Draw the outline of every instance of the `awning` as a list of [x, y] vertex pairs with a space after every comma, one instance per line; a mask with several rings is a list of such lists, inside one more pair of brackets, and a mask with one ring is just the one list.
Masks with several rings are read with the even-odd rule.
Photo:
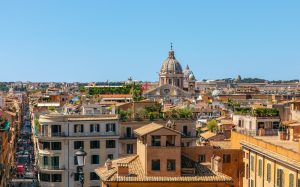
[[6, 121], [2, 126], [0, 129], [0, 131], [8, 131], [10, 127], [10, 122]]

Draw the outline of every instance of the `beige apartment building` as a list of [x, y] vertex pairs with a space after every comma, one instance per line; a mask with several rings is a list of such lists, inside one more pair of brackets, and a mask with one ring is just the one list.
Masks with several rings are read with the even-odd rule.
[[253, 135], [255, 135], [259, 133], [267, 135], [276, 135], [278, 132], [280, 121], [280, 117], [278, 116], [274, 116], [260, 117], [252, 115], [241, 115], [233, 114], [233, 122], [236, 127], [237, 131]]
[[[120, 122], [119, 125], [120, 138], [119, 141], [119, 155], [122, 156], [126, 156], [132, 154], [137, 154], [137, 146], [136, 137], [133, 131], [148, 124], [152, 122], [149, 120], [144, 120], [142, 121], [132, 121]], [[181, 139], [181, 145], [182, 147], [186, 147], [195, 146], [196, 144], [197, 137], [196, 136], [196, 121], [191, 119], [177, 119], [175, 120], [168, 120], [170, 121], [162, 120], [155, 120], [155, 123], [162, 125], [166, 125], [166, 124], [173, 127], [178, 131], [182, 133], [183, 135]]]
[[39, 168], [40, 186], [71, 187], [81, 186], [76, 170], [77, 166], [77, 161], [74, 155], [77, 150], [82, 146], [87, 154], [86, 163], [84, 167], [84, 187], [96, 187], [100, 186], [99, 178], [94, 172], [95, 169], [105, 162], [108, 158], [113, 159], [118, 157], [118, 149], [119, 130], [118, 117], [114, 112], [114, 110], [107, 110], [107, 106], [101, 105], [93, 106], [83, 106], [84, 108], [81, 113], [73, 113], [68, 110], [64, 113], [53, 113], [39, 116], [38, 131], [35, 138], [36, 148], [38, 156], [37, 160]]

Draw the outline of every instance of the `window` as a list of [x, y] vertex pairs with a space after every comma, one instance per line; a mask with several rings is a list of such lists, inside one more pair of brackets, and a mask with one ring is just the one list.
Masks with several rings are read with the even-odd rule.
[[176, 169], [176, 160], [167, 160], [167, 170], [170, 171], [175, 171]]
[[271, 165], [269, 162], [267, 165], [267, 180], [270, 184], [271, 180]]
[[282, 169], [277, 169], [277, 187], [284, 187], [284, 173]]
[[171, 135], [167, 135], [166, 138], [166, 146], [175, 146], [175, 142], [176, 136]]
[[294, 187], [294, 174], [289, 174], [289, 187]]
[[40, 175], [41, 181], [48, 182], [50, 182], [50, 174], [48, 174], [40, 173]]
[[106, 132], [115, 132], [116, 130], [116, 124], [114, 123], [109, 123], [107, 124], [106, 125]]
[[273, 129], [279, 129], [279, 122], [273, 122], [273, 123], [272, 126], [273, 124]]
[[100, 180], [99, 176], [94, 172], [91, 172], [90, 175], [90, 180]]
[[202, 163], [206, 161], [206, 157], [205, 154], [201, 154], [200, 156], [199, 154], [199, 161], [198, 159], [199, 163]]
[[52, 142], [51, 145], [51, 150], [61, 150], [61, 142]]
[[90, 149], [96, 149], [100, 148], [100, 141], [90, 141]]
[[74, 165], [78, 165], [78, 163], [77, 156], [74, 156]]
[[242, 121], [240, 119], [238, 122], [238, 127], [242, 127]]
[[98, 124], [90, 124], [90, 131], [91, 133], [96, 132], [100, 132], [100, 125]]
[[258, 164], [258, 176], [261, 177], [262, 175], [262, 161], [263, 160], [259, 159]]
[[115, 148], [115, 140], [106, 140], [106, 148]]
[[74, 133], [83, 133], [84, 132], [84, 128], [83, 124], [75, 124], [74, 127]]
[[183, 133], [186, 137], [188, 134], [188, 128], [185, 124], [185, 126], [183, 126]]
[[152, 160], [152, 170], [155, 171], [160, 171], [160, 160]]
[[133, 154], [133, 144], [127, 144], [127, 152], [125, 153], [129, 154]]
[[43, 156], [43, 162], [44, 166], [48, 166], [48, 157], [47, 156]]
[[43, 149], [49, 149], [50, 151], [50, 142], [42, 142], [43, 146]]
[[62, 175], [60, 174], [52, 174], [52, 182], [62, 182]]
[[132, 131], [131, 127], [126, 127], [126, 135], [125, 133], [126, 138], [132, 138]]
[[99, 155], [91, 155], [91, 164], [100, 164], [99, 159]]
[[52, 124], [51, 129], [52, 136], [59, 135], [61, 132], [61, 125], [53, 125]]
[[152, 136], [152, 146], [161, 146], [160, 139], [162, 137], [158, 136]]
[[250, 187], [254, 187], [254, 180], [251, 179], [250, 183]]
[[223, 157], [223, 163], [230, 163], [231, 161], [231, 155], [229, 154], [224, 154]]
[[113, 160], [114, 156], [113, 154], [108, 154], [107, 157], [108, 159]]
[[245, 170], [246, 168], [246, 173], [245, 171], [246, 175], [246, 179], [249, 179], [249, 165], [247, 163]]
[[250, 170], [253, 171], [254, 171], [254, 157], [252, 154], [250, 157]]
[[80, 147], [84, 148], [84, 142], [82, 141], [74, 141], [74, 149], [80, 149]]
[[59, 156], [54, 156], [52, 157], [51, 158], [51, 164], [54, 169], [58, 169], [59, 167]]

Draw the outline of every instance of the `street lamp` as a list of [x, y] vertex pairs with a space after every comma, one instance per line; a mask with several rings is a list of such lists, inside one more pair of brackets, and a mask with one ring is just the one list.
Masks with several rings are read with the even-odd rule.
[[83, 187], [84, 181], [84, 177], [83, 168], [85, 164], [85, 161], [87, 153], [84, 151], [82, 147], [80, 147], [80, 148], [76, 153], [75, 151], [75, 155], [77, 159], [78, 164], [77, 169], [77, 173], [79, 176], [79, 180], [82, 186]]

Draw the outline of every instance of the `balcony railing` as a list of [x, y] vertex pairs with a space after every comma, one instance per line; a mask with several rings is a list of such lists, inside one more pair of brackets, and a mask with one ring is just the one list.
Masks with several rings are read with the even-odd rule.
[[120, 138], [125, 139], [135, 139], [138, 138], [134, 135], [136, 134], [126, 134], [126, 132], [123, 136], [123, 137]]
[[48, 170], [65, 170], [65, 167], [63, 166], [59, 166], [45, 165], [39, 165], [39, 169]]
[[243, 134], [253, 136], [271, 136], [278, 135], [279, 130], [277, 129], [264, 129], [264, 131], [256, 130], [239, 129], [238, 129], [236, 131]]
[[37, 135], [40, 137], [64, 137], [67, 135], [63, 132], [57, 132], [55, 133], [38, 133]]
[[191, 132], [182, 132], [185, 137], [191, 137]]
[[42, 133], [38, 133], [37, 136], [41, 138], [44, 137], [81, 137], [92, 136], [90, 137], [97, 136], [117, 136], [119, 135], [116, 131], [114, 132], [81, 132], [73, 133], [69, 135], [67, 135], [67, 134], [63, 132], [55, 133], [50, 133], [46, 134]]

